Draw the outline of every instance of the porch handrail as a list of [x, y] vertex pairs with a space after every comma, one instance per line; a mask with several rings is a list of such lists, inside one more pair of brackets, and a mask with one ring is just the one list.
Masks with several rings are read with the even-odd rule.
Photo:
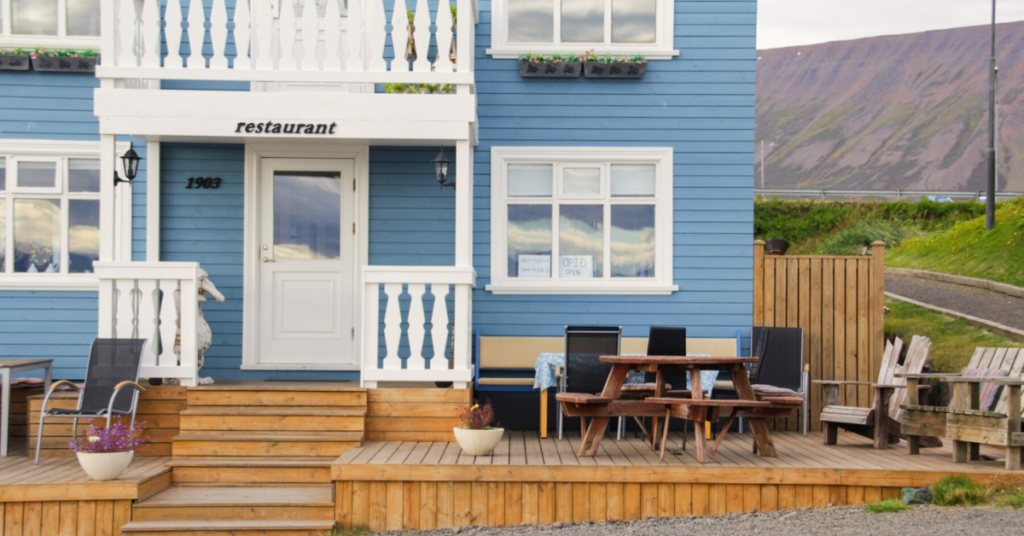
[[[401, 382], [453, 382], [457, 388], [467, 388], [472, 379], [471, 350], [471, 295], [476, 279], [475, 270], [467, 267], [377, 266], [363, 267], [363, 326], [361, 383], [366, 387], [376, 387], [378, 381]], [[410, 296], [404, 330], [401, 297], [404, 293]], [[399, 356], [404, 334], [409, 355], [404, 360]], [[428, 328], [426, 295], [433, 296]], [[452, 346], [450, 363], [445, 352], [450, 339]], [[451, 312], [448, 297], [453, 293], [453, 308]], [[432, 350], [432, 359], [427, 359], [425, 350]], [[429, 348], [424, 345], [429, 333], [431, 344]], [[382, 301], [384, 309], [383, 320], [381, 316]]]
[[94, 272], [99, 281], [99, 295], [98, 336], [102, 338], [144, 338], [151, 341], [143, 358], [140, 377], [177, 379], [185, 386], [196, 386], [198, 378], [197, 327], [198, 305], [199, 264], [194, 262], [94, 262]]

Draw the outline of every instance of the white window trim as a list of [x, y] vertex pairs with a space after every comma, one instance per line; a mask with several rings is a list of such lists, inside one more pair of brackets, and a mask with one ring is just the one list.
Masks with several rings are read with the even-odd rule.
[[[609, 43], [530, 43], [522, 44], [509, 42], [508, 33], [508, 0], [492, 0], [492, 46], [485, 51], [496, 59], [515, 59], [525, 53], [548, 54], [580, 54], [593, 48], [597, 54], [609, 54], [627, 56], [643, 55], [647, 60], [669, 60], [679, 55], [679, 50], [674, 49], [674, 28], [675, 0], [657, 0], [657, 17], [656, 38], [654, 43], [613, 44]], [[560, 11], [555, 9], [554, 17], [555, 35], [557, 39], [560, 22]], [[606, 7], [606, 27], [609, 26], [610, 8]]]
[[[495, 294], [577, 295], [667, 295], [680, 289], [673, 282], [673, 205], [673, 148], [636, 147], [493, 147], [491, 152], [491, 280], [485, 289]], [[656, 168], [655, 213], [655, 278], [615, 278], [586, 280], [546, 279], [522, 279], [508, 277], [507, 205], [516, 203], [517, 198], [507, 196], [507, 169], [509, 164], [562, 164], [613, 163], [654, 164]]]
[[98, 52], [101, 44], [101, 36], [67, 36], [67, 17], [66, 0], [58, 0], [57, 13], [58, 21], [56, 35], [12, 34], [12, 0], [0, 0], [0, 19], [2, 23], [0, 30], [0, 47], [21, 47], [27, 49], [32, 49], [39, 47], [86, 49], [91, 49]]
[[[54, 198], [62, 199], [62, 209], [66, 218], [67, 202], [63, 200], [81, 197], [100, 199], [99, 193], [82, 195], [62, 191], [58, 193], [40, 193], [12, 188], [10, 165], [15, 159], [26, 160], [70, 159], [75, 158], [100, 159], [100, 141], [64, 141], [0, 139], [0, 159], [7, 159], [7, 187], [0, 194], [4, 199], [11, 193], [25, 197]], [[0, 267], [0, 291], [20, 290], [29, 291], [94, 291], [98, 289], [98, 279], [92, 274], [45, 274], [6, 273], [5, 267]], [[115, 260], [131, 260], [132, 218], [132, 200], [131, 189], [125, 185], [115, 189], [115, 222], [118, 227], [115, 231]], [[67, 256], [67, 227], [61, 229], [64, 245], [61, 256]], [[119, 142], [117, 146], [118, 157], [129, 149], [128, 142]], [[13, 221], [8, 216], [4, 233], [12, 233]], [[64, 173], [58, 166], [58, 181], [68, 184]], [[6, 209], [9, 216], [13, 213], [9, 205]], [[109, 180], [101, 175], [100, 180]], [[6, 252], [9, 258], [13, 252]], [[100, 211], [106, 209], [101, 204]], [[0, 238], [6, 241], [6, 235]]]

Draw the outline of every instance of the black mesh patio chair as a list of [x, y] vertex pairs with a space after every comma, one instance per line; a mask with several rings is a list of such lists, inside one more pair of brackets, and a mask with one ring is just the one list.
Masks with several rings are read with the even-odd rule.
[[[566, 364], [559, 379], [559, 392], [567, 392], [595, 394], [602, 392], [613, 365], [598, 360], [601, 355], [619, 355], [621, 344], [621, 327], [601, 326], [566, 326], [565, 331], [565, 354]], [[558, 411], [558, 438], [563, 439], [564, 412]], [[619, 423], [620, 431], [625, 419], [620, 418]]]
[[[110, 427], [114, 415], [131, 415], [131, 426], [134, 424], [138, 395], [146, 390], [137, 383], [143, 354], [148, 344], [146, 339], [98, 339], [94, 340], [91, 348], [85, 384], [81, 390], [72, 381], [62, 380], [54, 383], [46, 394], [41, 411], [36, 445], [35, 464], [39, 461], [45, 418], [50, 417], [73, 418], [72, 427], [74, 440], [78, 440], [77, 427], [79, 418], [107, 418], [106, 427]], [[77, 409], [47, 408], [50, 397], [63, 386], [67, 386], [79, 392]], [[131, 388], [132, 393], [119, 396], [125, 388]]]

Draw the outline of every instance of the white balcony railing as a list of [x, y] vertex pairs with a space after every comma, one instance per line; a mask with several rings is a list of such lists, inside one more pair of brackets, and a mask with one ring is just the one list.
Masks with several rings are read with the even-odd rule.
[[103, 338], [144, 338], [150, 341], [147, 354], [143, 356], [140, 376], [144, 378], [178, 379], [184, 386], [195, 386], [198, 379], [197, 354], [197, 335], [199, 264], [192, 262], [94, 262], [94, 270], [99, 282], [99, 298], [98, 337]]
[[[363, 386], [374, 387], [380, 382], [455, 382], [456, 387], [465, 388], [472, 379], [471, 350], [471, 294], [475, 281], [475, 272], [470, 268], [407, 266], [372, 266], [363, 268], [363, 361], [361, 375]], [[450, 344], [450, 357], [446, 351]]]
[[[236, 0], [231, 7], [228, 0], [104, 0], [102, 16], [102, 56], [98, 77], [118, 79], [158, 79], [281, 82], [472, 84], [473, 44], [476, 14], [476, 0], [437, 0], [433, 12], [427, 0], [394, 0], [386, 5], [384, 0]], [[408, 12], [412, 12], [417, 59], [404, 59], [409, 35]], [[457, 7], [458, 29], [454, 31], [452, 7]], [[205, 9], [192, 9], [201, 3]]]

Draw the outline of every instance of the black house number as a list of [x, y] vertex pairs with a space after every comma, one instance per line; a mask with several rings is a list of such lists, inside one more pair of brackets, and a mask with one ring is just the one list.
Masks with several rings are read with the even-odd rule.
[[188, 183], [185, 189], [217, 189], [220, 187], [222, 180], [220, 177], [193, 177], [188, 179]]

